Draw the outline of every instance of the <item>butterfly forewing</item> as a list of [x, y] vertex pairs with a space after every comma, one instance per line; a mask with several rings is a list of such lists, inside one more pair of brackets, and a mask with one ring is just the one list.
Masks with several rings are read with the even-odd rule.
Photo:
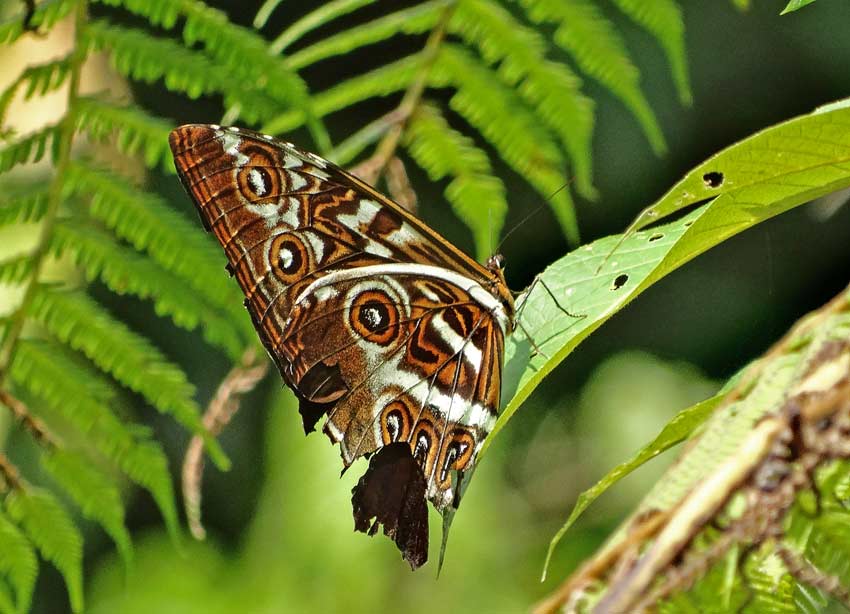
[[452, 473], [472, 469], [478, 449], [493, 425], [498, 407], [505, 333], [512, 328], [513, 304], [500, 271], [483, 268], [409, 213], [355, 177], [324, 160], [271, 137], [244, 130], [203, 125], [188, 125], [171, 132], [170, 142], [180, 178], [195, 203], [206, 228], [214, 233], [226, 252], [229, 270], [238, 280], [257, 331], [288, 385], [298, 394], [306, 431], [325, 415], [324, 430], [340, 447], [346, 467], [360, 456], [375, 453], [353, 496], [356, 528], [373, 533], [380, 522], [414, 568], [425, 561], [427, 545], [427, 515], [424, 511], [424, 496], [442, 510], [456, 500]]

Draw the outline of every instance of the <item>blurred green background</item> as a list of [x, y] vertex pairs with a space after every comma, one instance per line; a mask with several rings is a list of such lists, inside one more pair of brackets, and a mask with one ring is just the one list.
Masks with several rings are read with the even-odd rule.
[[[201, 544], [186, 537], [179, 551], [165, 534], [154, 504], [145, 494], [129, 493], [128, 522], [135, 535], [137, 566], [128, 576], [109, 542], [92, 524], [86, 526], [87, 611], [94, 613], [175, 612], [524, 612], [596, 548], [671, 459], [658, 458], [609, 492], [567, 536], [558, 549], [546, 585], [538, 581], [548, 540], [566, 517], [577, 495], [651, 438], [674, 412], [711, 394], [724, 379], [767, 348], [801, 315], [829, 299], [850, 281], [850, 206], [826, 215], [823, 205], [801, 207], [729, 241], [657, 284], [585, 342], [534, 394], [490, 448], [456, 517], [442, 574], [435, 578], [440, 519], [432, 515], [431, 564], [412, 574], [389, 539], [353, 533], [349, 492], [366, 465], [361, 461], [340, 480], [338, 452], [320, 434], [305, 438], [291, 396], [273, 373], [248, 398], [221, 440], [234, 464], [227, 474], [208, 468], [204, 488], [204, 519], [210, 537]], [[850, 94], [850, 4], [837, 0], [821, 0], [799, 12], [779, 17], [784, 1], [757, 0], [749, 11], [741, 14], [728, 2], [682, 1], [694, 97], [693, 107], [680, 107], [660, 48], [607, 4], [601, 3], [620, 28], [643, 75], [644, 89], [661, 122], [670, 151], [656, 158], [635, 122], [608, 93], [588, 80], [588, 89], [598, 104], [593, 156], [599, 201], [577, 203], [584, 241], [618, 232], [690, 167], [721, 148], [764, 127]], [[148, 305], [94, 289], [115, 314], [149, 336], [185, 367], [205, 404], [230, 366], [197, 337], [177, 330], [155, 316]], [[545, 206], [499, 247], [508, 260], [508, 283], [516, 290], [569, 249]], [[186, 101], [155, 86], [131, 86], [137, 101], [176, 123], [220, 120], [218, 100]], [[471, 236], [447, 208], [439, 186], [431, 186], [409, 165], [425, 219], [459, 245], [471, 250]], [[418, 47], [419, 40], [397, 40], [346, 58], [341, 65], [326, 61], [304, 75], [316, 91], [374, 61], [367, 53], [391, 55]], [[58, 574], [45, 564], [36, 593], [34, 612], [51, 613], [67, 611], [65, 591]], [[136, 415], [152, 425], [179, 469], [188, 435], [141, 406]], [[507, 229], [541, 206], [540, 198], [500, 166], [512, 196]], [[194, 214], [175, 177], [155, 176], [150, 180], [189, 216]], [[275, 32], [311, 7], [284, 2], [266, 31]], [[354, 112], [334, 116], [329, 123], [332, 134], [349, 134], [365, 119]], [[246, 25], [256, 10], [242, 1], [212, 3]], [[27, 439], [10, 430], [6, 446], [26, 470]], [[387, 2], [357, 13], [359, 20], [387, 10]], [[306, 133], [287, 135], [309, 149]], [[0, 56], [0, 72], [19, 69], [2, 65], [15, 60]]]

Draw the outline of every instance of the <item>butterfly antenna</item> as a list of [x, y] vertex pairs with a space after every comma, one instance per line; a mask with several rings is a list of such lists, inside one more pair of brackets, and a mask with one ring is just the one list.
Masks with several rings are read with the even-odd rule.
[[605, 256], [597, 268], [595, 274], [598, 275], [607, 263], [611, 257], [622, 245], [626, 239], [630, 237], [639, 230], [641, 220], [638, 216], [627, 228], [622, 234], [617, 242]]
[[492, 207], [488, 207], [488, 252], [492, 255], [493, 237], [492, 211]]
[[[545, 206], [540, 204], [510, 229], [503, 237], [497, 246], [495, 252], [499, 251], [510, 235], [527, 222]], [[547, 203], [559, 193], [568, 187], [572, 182], [571, 180], [560, 187], [545, 199]]]

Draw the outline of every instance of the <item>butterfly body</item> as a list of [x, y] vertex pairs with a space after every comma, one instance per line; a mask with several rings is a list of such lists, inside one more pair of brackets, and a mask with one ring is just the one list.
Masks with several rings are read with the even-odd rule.
[[261, 339], [284, 379], [300, 399], [300, 409], [307, 432], [325, 415], [324, 431], [340, 448], [345, 467], [362, 455], [372, 455], [369, 468], [354, 491], [355, 528], [373, 533], [380, 522], [414, 568], [425, 561], [427, 553], [427, 498], [441, 511], [458, 502], [452, 473], [471, 470], [480, 445], [493, 426], [499, 407], [504, 340], [514, 327], [514, 306], [497, 257], [482, 267], [407, 211], [355, 177], [324, 160], [271, 137], [244, 130], [208, 125], [187, 125], [172, 131], [170, 141], [179, 175], [197, 207], [206, 228], [215, 234], [228, 258], [228, 270], [236, 277], [246, 297], [245, 303]]

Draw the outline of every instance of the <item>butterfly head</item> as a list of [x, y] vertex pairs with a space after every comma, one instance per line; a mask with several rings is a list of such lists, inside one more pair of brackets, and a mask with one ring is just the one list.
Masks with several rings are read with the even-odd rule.
[[502, 304], [509, 319], [513, 325], [515, 310], [513, 296], [507, 285], [504, 274], [505, 262], [505, 257], [501, 254], [495, 254], [489, 257], [485, 265], [487, 269], [492, 275], [491, 287], [489, 289], [492, 294], [497, 297]]

